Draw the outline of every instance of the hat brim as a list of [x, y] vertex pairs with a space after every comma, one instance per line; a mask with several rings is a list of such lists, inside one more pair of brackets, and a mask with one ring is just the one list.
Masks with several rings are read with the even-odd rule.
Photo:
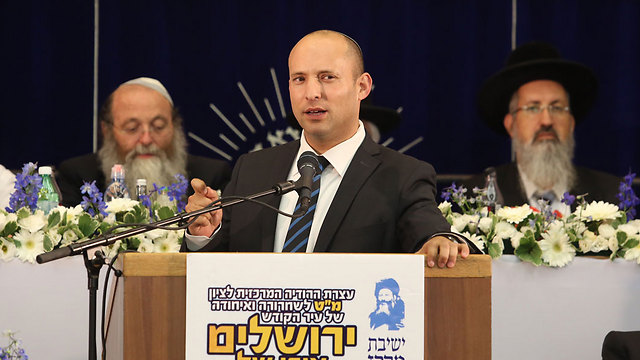
[[571, 111], [577, 123], [581, 121], [588, 112], [596, 98], [598, 85], [594, 73], [587, 67], [578, 63], [559, 59], [555, 60], [543, 60], [529, 61], [505, 68], [492, 76], [484, 83], [478, 94], [477, 103], [480, 115], [490, 128], [501, 134], [508, 135], [502, 121], [508, 112], [509, 103], [513, 94], [523, 85], [529, 82], [537, 80], [551, 80], [560, 83], [569, 94]]

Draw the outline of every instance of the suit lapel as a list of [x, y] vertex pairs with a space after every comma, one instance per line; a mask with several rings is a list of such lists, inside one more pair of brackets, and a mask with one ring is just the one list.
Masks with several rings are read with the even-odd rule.
[[[286, 181], [294, 159], [299, 148], [299, 139], [273, 149], [276, 153], [274, 157], [275, 162], [271, 164], [265, 164], [270, 170], [263, 172], [268, 180], [264, 181], [267, 186], [274, 185], [278, 183]], [[267, 252], [273, 251], [274, 245], [274, 237], [277, 220], [277, 215], [262, 216], [261, 229], [262, 237], [261, 250]], [[276, 208], [279, 208], [281, 197], [273, 195], [263, 201]], [[265, 208], [263, 211], [268, 211], [270, 215], [274, 211]]]
[[346, 215], [357, 194], [374, 171], [380, 165], [380, 160], [375, 157], [380, 153], [377, 143], [375, 143], [367, 136], [356, 152], [350, 164], [330, 206], [319, 233], [314, 252], [323, 252], [327, 251], [335, 234]]

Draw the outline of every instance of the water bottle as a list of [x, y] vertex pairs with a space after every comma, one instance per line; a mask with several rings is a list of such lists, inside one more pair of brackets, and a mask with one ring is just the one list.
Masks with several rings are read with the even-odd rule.
[[486, 190], [486, 195], [485, 195], [489, 210], [493, 212], [497, 211], [504, 203], [502, 195], [498, 186], [496, 173], [495, 168], [489, 166], [484, 173], [486, 178], [486, 182], [485, 186]]
[[52, 174], [52, 168], [48, 166], [40, 166], [38, 172], [41, 177], [42, 181], [42, 186], [38, 194], [37, 208], [42, 210], [47, 215], [51, 210], [59, 205], [61, 197], [54, 180]]
[[120, 164], [114, 164], [111, 170], [111, 182], [105, 191], [104, 198], [105, 202], [108, 202], [114, 199], [121, 198], [125, 198], [129, 199], [130, 195], [128, 190], [124, 181], [125, 177], [125, 172], [123, 166]]
[[147, 195], [147, 180], [145, 179], [137, 179], [136, 182], [135, 196], [135, 200], [136, 200], [140, 201], [140, 197], [143, 196]]

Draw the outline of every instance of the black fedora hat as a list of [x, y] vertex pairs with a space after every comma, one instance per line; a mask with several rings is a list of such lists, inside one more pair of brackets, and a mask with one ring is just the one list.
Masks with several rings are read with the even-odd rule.
[[505, 67], [487, 79], [479, 91], [477, 101], [479, 113], [489, 127], [501, 134], [507, 134], [503, 124], [504, 117], [508, 112], [508, 108], [512, 95], [523, 85], [534, 80], [551, 80], [560, 83], [569, 94], [571, 111], [577, 123], [582, 120], [595, 100], [597, 93], [597, 80], [592, 70], [584, 65], [579, 63], [562, 59], [556, 49], [551, 44], [540, 42], [531, 42], [522, 45], [512, 51], [507, 60]]

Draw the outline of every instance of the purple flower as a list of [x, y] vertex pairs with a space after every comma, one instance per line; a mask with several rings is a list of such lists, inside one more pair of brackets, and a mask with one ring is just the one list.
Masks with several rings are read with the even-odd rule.
[[627, 217], [627, 221], [634, 219], [636, 215], [636, 206], [640, 203], [640, 199], [636, 195], [632, 187], [632, 183], [634, 178], [636, 174], [629, 172], [624, 178], [619, 187], [619, 192], [617, 195], [618, 200], [620, 201], [619, 208], [623, 209], [626, 213]]
[[9, 212], [15, 212], [24, 206], [29, 207], [32, 212], [37, 208], [38, 193], [43, 184], [41, 178], [37, 173], [37, 165], [31, 162], [23, 165], [22, 172], [16, 175], [16, 180], [14, 186], [14, 192], [10, 195], [9, 206], [5, 210]]
[[561, 202], [569, 206], [570, 206], [575, 202], [576, 198], [576, 197], [572, 195], [568, 192], [565, 192], [562, 197]]
[[83, 196], [82, 199], [81, 205], [86, 212], [93, 216], [100, 214], [104, 216], [108, 215], [106, 211], [106, 205], [103, 199], [103, 194], [99, 190], [95, 184], [95, 181], [90, 183], [84, 182], [80, 189], [82, 194], [85, 194], [89, 196]]
[[188, 186], [188, 182], [185, 177], [181, 174], [177, 174], [173, 177], [178, 181], [169, 185], [167, 193], [171, 201], [177, 201], [177, 208], [178, 212], [182, 212], [186, 206], [185, 199], [186, 191]]

